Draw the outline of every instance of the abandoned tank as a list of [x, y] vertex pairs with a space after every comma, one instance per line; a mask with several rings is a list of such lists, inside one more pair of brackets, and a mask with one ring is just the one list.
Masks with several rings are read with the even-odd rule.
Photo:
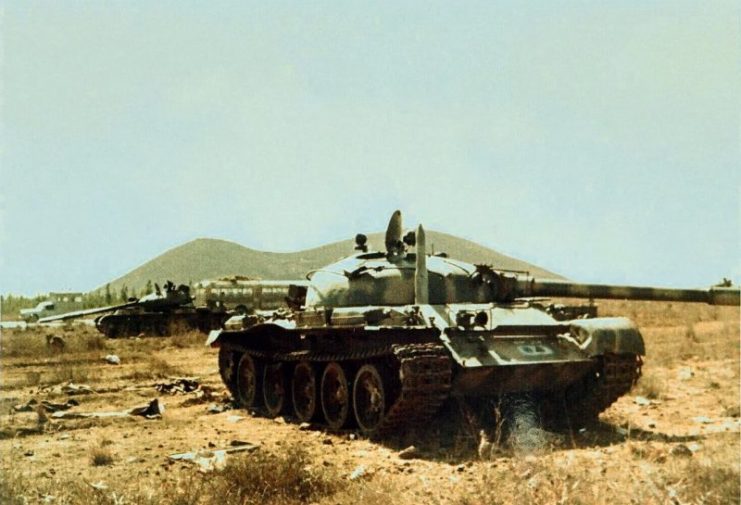
[[40, 323], [71, 319], [100, 314], [95, 320], [95, 325], [98, 330], [109, 338], [136, 336], [141, 334], [150, 335], [165, 336], [184, 331], [197, 330], [207, 333], [222, 326], [228, 315], [226, 311], [194, 306], [189, 287], [182, 284], [178, 286], [169, 281], [161, 288], [155, 283], [155, 291], [140, 298], [131, 298], [128, 303], [78, 311], [40, 319]]
[[483, 399], [523, 393], [535, 397], [548, 415], [567, 420], [572, 427], [586, 424], [632, 388], [640, 376], [645, 347], [639, 329], [626, 317], [598, 317], [561, 321], [545, 311], [541, 297], [611, 298], [739, 305], [738, 288], [680, 289], [582, 284], [556, 280], [535, 279], [524, 273], [504, 271], [451, 259], [442, 254], [427, 255], [423, 226], [403, 237], [400, 211], [392, 216], [386, 235], [384, 252], [368, 252], [364, 234], [356, 237], [358, 253], [308, 274], [309, 286], [297, 286], [289, 295], [289, 310], [233, 317], [208, 336], [207, 345], [218, 347], [220, 376], [236, 401], [246, 408], [260, 408], [267, 416], [292, 415], [300, 422], [318, 421], [333, 431], [351, 425], [368, 436], [384, 436], [411, 426], [423, 426], [448, 398]]

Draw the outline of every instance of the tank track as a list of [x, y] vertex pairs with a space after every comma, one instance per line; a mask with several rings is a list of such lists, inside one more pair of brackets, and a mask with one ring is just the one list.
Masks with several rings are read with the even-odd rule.
[[622, 396], [629, 392], [641, 376], [642, 361], [640, 355], [630, 354], [608, 354], [602, 357], [602, 365], [599, 370], [599, 375], [591, 376], [585, 390], [576, 398], [570, 397], [569, 393], [566, 394], [566, 407], [568, 416], [571, 423], [580, 426], [596, 421], [600, 413], [607, 409]]
[[451, 387], [452, 363], [444, 347], [439, 344], [411, 344], [393, 346], [393, 353], [400, 366], [400, 373], [401, 389], [397, 399], [387, 412], [378, 431], [378, 435], [388, 435], [407, 426], [420, 424], [432, 417], [448, 397]]
[[[435, 343], [418, 343], [384, 346], [345, 353], [313, 353], [304, 351], [283, 353], [267, 352], [255, 350], [247, 350], [249, 354], [257, 358], [290, 362], [304, 361], [319, 362], [328, 362], [333, 361], [342, 362], [385, 358], [393, 358], [400, 385], [399, 392], [394, 403], [390, 406], [376, 434], [380, 436], [387, 436], [408, 426], [421, 423], [432, 417], [449, 395], [452, 379], [452, 362], [443, 346]], [[222, 379], [229, 386], [223, 374]]]

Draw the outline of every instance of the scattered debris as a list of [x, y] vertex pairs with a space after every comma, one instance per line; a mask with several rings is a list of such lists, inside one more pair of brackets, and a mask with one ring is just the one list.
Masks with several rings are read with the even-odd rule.
[[108, 489], [108, 485], [103, 482], [104, 481], [100, 481], [96, 483], [88, 483], [91, 487], [99, 491], [103, 491]]
[[419, 458], [421, 454], [418, 448], [413, 445], [411, 445], [398, 453], [398, 458], [407, 460]]
[[706, 416], [697, 416], [692, 418], [693, 421], [697, 423], [706, 424], [712, 423], [713, 421], [712, 419]]
[[129, 411], [129, 414], [143, 416], [149, 419], [161, 418], [161, 417], [165, 410], [164, 404], [160, 402], [159, 398], [154, 398], [148, 405], [134, 408]]
[[31, 412], [36, 410], [38, 403], [35, 399], [31, 399], [26, 403], [13, 406], [13, 410], [16, 412]]
[[62, 392], [69, 395], [90, 394], [95, 392], [90, 386], [84, 385], [78, 385], [70, 382], [62, 387]]
[[302, 422], [299, 426], [299, 430], [304, 431], [310, 430], [312, 426], [311, 423], [306, 422]]
[[64, 349], [66, 344], [63, 338], [59, 336], [51, 334], [46, 334], [46, 343], [49, 348], [56, 352], [62, 352]]
[[161, 418], [165, 410], [164, 404], [157, 398], [145, 405], [123, 411], [107, 412], [80, 412], [58, 411], [53, 413], [52, 417], [56, 419], [65, 418], [100, 418], [113, 417], [142, 416], [148, 419], [156, 419]]
[[232, 415], [227, 417], [227, 421], [231, 423], [236, 423], [246, 418], [244, 416], [236, 415]]
[[696, 442], [692, 442], [687, 445], [687, 446], [692, 453], [695, 453], [702, 449], [702, 445]]
[[231, 409], [231, 405], [222, 403], [221, 404], [213, 403], [208, 406], [207, 412], [213, 414], [221, 413]]
[[[182, 402], [181, 405], [186, 407], [212, 401], [215, 399], [215, 389], [208, 386], [202, 385], [201, 387], [193, 392], [192, 393], [189, 398]], [[231, 408], [232, 403], [230, 397], [222, 397], [221, 402]]]
[[121, 361], [119, 357], [116, 355], [110, 354], [105, 356], [104, 360], [108, 363], [114, 365], [120, 365]]
[[363, 465], [359, 465], [352, 471], [349, 477], [350, 480], [356, 480], [362, 477], [366, 474], [367, 470], [365, 466]]
[[154, 387], [159, 392], [173, 395], [176, 394], [184, 394], [198, 391], [201, 387], [197, 377], [180, 377], [172, 379], [168, 382], [156, 383]]
[[651, 405], [652, 401], [642, 396], [636, 396], [634, 399], [634, 403], [635, 403], [640, 406], [646, 406]]
[[54, 412], [66, 410], [76, 406], [79, 406], [79, 402], [73, 399], [71, 399], [64, 403], [57, 403], [45, 400], [42, 401], [41, 404], [46, 410], [48, 412]]
[[195, 463], [199, 466], [199, 471], [204, 472], [208, 472], [217, 469], [223, 468], [226, 463], [226, 458], [228, 454], [239, 452], [256, 450], [259, 446], [251, 443], [237, 441], [232, 441], [230, 448], [215, 450], [206, 450], [175, 454], [169, 456], [170, 461], [183, 461]]
[[693, 370], [689, 367], [682, 367], [678, 372], [677, 376], [679, 380], [685, 381], [691, 379], [694, 375], [694, 374]]
[[670, 449], [670, 454], [680, 457], [690, 457], [693, 455], [693, 451], [683, 444], [679, 444]]

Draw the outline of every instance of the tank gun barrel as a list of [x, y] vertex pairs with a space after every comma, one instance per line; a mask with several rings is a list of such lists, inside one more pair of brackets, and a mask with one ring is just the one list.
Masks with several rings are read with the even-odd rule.
[[82, 310], [70, 312], [63, 314], [41, 318], [38, 323], [44, 323], [56, 321], [60, 321], [78, 318], [117, 310], [134, 306], [138, 304], [138, 302], [128, 302], [128, 303], [103, 307]]
[[517, 296], [522, 297], [542, 296], [547, 297], [567, 297], [613, 299], [706, 303], [713, 305], [721, 305], [738, 306], [741, 298], [741, 292], [738, 287], [723, 287], [715, 286], [708, 289], [685, 289], [633, 286], [608, 285], [600, 284], [586, 284], [564, 281], [545, 279], [518, 279], [516, 288]]

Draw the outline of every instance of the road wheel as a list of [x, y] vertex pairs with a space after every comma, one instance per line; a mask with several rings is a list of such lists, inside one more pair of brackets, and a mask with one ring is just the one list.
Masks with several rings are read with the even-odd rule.
[[359, 427], [362, 432], [368, 435], [372, 435], [380, 426], [385, 413], [385, 390], [381, 376], [376, 366], [371, 364], [366, 364], [359, 369], [356, 375], [353, 386], [353, 405], [355, 417]]
[[317, 402], [316, 373], [312, 364], [305, 361], [297, 364], [293, 372], [291, 388], [294, 413], [300, 422], [310, 422], [316, 413]]
[[285, 406], [287, 398], [286, 390], [285, 369], [283, 363], [272, 363], [264, 367], [263, 382], [263, 397], [264, 403], [268, 417], [277, 417], [283, 410]]
[[339, 430], [346, 424], [349, 416], [350, 406], [350, 390], [348, 380], [345, 372], [341, 365], [335, 362], [330, 362], [326, 366], [322, 375], [320, 391], [320, 397], [322, 409], [328, 427], [333, 430]]
[[239, 361], [237, 372], [237, 395], [240, 405], [246, 408], [253, 408], [258, 406], [259, 402], [258, 391], [261, 391], [262, 369], [262, 363], [248, 354], [243, 354]]

